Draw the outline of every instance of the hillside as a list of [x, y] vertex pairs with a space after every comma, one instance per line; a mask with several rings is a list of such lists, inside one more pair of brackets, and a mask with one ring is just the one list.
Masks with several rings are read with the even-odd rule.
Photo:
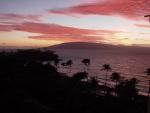
[[64, 43], [52, 46], [46, 47], [46, 49], [111, 49], [124, 48], [125, 46], [112, 45], [99, 43], [95, 43], [81, 42], [70, 42], [68, 43]]

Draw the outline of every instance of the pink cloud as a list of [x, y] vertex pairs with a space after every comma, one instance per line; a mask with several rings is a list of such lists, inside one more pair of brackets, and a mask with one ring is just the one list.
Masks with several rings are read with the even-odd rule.
[[67, 42], [96, 42], [97, 39], [101, 40], [105, 39], [103, 37], [99, 37], [89, 36], [80, 35], [76, 36], [72, 35], [57, 35], [59, 34], [53, 35], [50, 34], [46, 35], [34, 36], [30, 36], [29, 38], [41, 40], [53, 40]]
[[1, 13], [0, 16], [0, 23], [8, 24], [15, 23], [19, 23], [27, 21], [40, 21], [41, 15], [30, 15], [32, 14], [28, 15], [23, 14], [25, 15], [21, 14], [17, 14], [9, 13]]
[[2, 31], [9, 32], [13, 30], [13, 26], [7, 25], [0, 25], [0, 31]]
[[49, 34], [61, 34], [59, 35], [64, 34], [87, 34], [96, 33], [96, 31], [94, 30], [83, 29], [71, 27], [68, 27], [55, 24], [51, 24], [37, 23], [28, 22], [20, 24], [12, 25], [14, 29], [18, 30], [23, 31], [34, 33]]
[[49, 10], [49, 13], [65, 14], [69, 14], [76, 13], [86, 15], [92, 14], [105, 15], [116, 15], [121, 16], [132, 19], [141, 19], [145, 18], [143, 16], [150, 13], [150, 0], [107, 0], [103, 1], [97, 0], [97, 2], [89, 3], [85, 4], [81, 4], [79, 5], [66, 8], [59, 10]]
[[55, 24], [51, 24], [37, 23], [26, 22], [26, 23], [10, 25], [0, 25], [0, 31], [6, 31], [6, 32], [14, 30], [27, 32], [34, 33], [40, 33], [40, 35], [36, 36], [30, 36], [29, 38], [41, 40], [50, 40], [73, 41], [87, 41], [94, 42], [98, 40], [102, 40], [106, 37], [105, 36], [115, 35], [113, 34], [117, 33], [121, 31], [102, 30], [99, 30], [83, 29], [71, 27], [63, 26]]

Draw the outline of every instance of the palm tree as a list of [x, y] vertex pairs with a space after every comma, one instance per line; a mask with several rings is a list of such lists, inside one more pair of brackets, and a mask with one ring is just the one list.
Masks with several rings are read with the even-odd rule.
[[[86, 67], [88, 67], [89, 70], [90, 60], [91, 59], [84, 59], [81, 61]], [[85, 72], [85, 67], [84, 70]]]
[[74, 74], [72, 78], [76, 80], [80, 81], [84, 79], [87, 79], [88, 77], [88, 73], [86, 72], [79, 72], [75, 74]]
[[146, 73], [149, 77], [150, 75], [150, 68], [146, 69]]
[[69, 68], [70, 67], [72, 66], [73, 62], [72, 60], [67, 60], [69, 61], [63, 62], [61, 64], [64, 68], [65, 66]]
[[63, 61], [61, 64], [63, 67], [63, 69], [66, 65], [65, 61], [64, 63]]
[[58, 68], [59, 66], [60, 61], [62, 61], [62, 59], [55, 59], [54, 62], [55, 67]]
[[73, 63], [73, 61], [72, 60], [68, 60], [66, 63], [66, 65], [68, 68], [68, 73], [67, 71], [68, 74], [71, 73], [71, 67]]
[[108, 72], [112, 70], [109, 64], [104, 64], [102, 69], [101, 70], [101, 71], [105, 70], [106, 72], [106, 79], [105, 86], [107, 84]]
[[[149, 77], [150, 75], [150, 68], [147, 68], [145, 72]], [[150, 92], [150, 79], [149, 81], [149, 89], [148, 96]]]
[[149, 82], [149, 90], [148, 94], [150, 97], [150, 79]]
[[[146, 73], [149, 77], [150, 75], [150, 69], [149, 67], [146, 71]], [[150, 79], [149, 82], [149, 86], [148, 97], [150, 96]]]
[[[147, 113], [149, 113], [150, 111], [150, 106], [149, 108], [150, 104], [150, 79], [149, 81], [149, 86], [148, 97], [148, 101], [147, 105], [148, 105], [147, 109]], [[150, 76], [150, 68], [149, 68], [147, 70], [146, 68], [145, 74], [146, 72], [147, 76]]]
[[72, 60], [68, 60], [66, 63], [67, 66], [70, 67], [72, 66], [73, 62]]
[[[150, 113], [150, 106], [149, 108], [150, 104], [150, 96], [149, 98], [150, 94], [150, 79], [149, 81], [149, 85], [148, 98], [149, 99], [148, 102], [148, 107], [146, 108], [148, 108], [147, 112]], [[146, 72], [148, 76], [149, 74], [150, 76], [150, 68], [148, 68]], [[143, 17], [148, 17], [149, 19], [149, 23], [150, 21], [150, 15], [146, 15]]]
[[90, 59], [84, 59], [83, 58], [82, 63], [84, 63], [84, 65], [90, 65]]
[[132, 78], [130, 79], [126, 79], [120, 82], [119, 83], [116, 88], [116, 92], [118, 96], [119, 94], [119, 96], [125, 98], [123, 99], [128, 99], [132, 101], [134, 98], [135, 100], [135, 96], [136, 98], [138, 94], [138, 90], [136, 86], [137, 86], [138, 80], [136, 78]]
[[115, 87], [116, 87], [121, 78], [120, 74], [116, 72], [115, 72], [113, 73], [112, 73], [111, 77], [112, 81], [115, 81], [116, 83]]
[[[148, 107], [147, 113], [150, 113], [150, 79], [149, 82], [149, 86], [148, 99], [148, 106], [147, 109]], [[149, 73], [149, 75], [150, 75], [150, 74]]]
[[99, 82], [97, 76], [93, 77], [91, 77], [90, 82], [93, 87], [94, 88], [98, 88], [96, 87], [100, 84], [98, 84]]

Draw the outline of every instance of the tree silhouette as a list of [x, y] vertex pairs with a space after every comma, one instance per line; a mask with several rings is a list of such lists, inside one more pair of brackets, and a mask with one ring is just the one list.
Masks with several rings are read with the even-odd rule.
[[150, 68], [146, 69], [146, 73], [149, 77], [150, 75]]
[[71, 73], [71, 69], [73, 62], [72, 60], [68, 60], [66, 63], [67, 69], [68, 67], [68, 73], [67, 71], [68, 74]]
[[139, 81], [135, 78], [133, 78], [129, 80], [124, 80], [119, 83], [116, 87], [117, 93], [118, 96], [127, 101], [131, 101], [135, 99], [135, 98], [138, 94], [138, 88], [137, 90], [136, 86], [138, 82]]
[[112, 73], [111, 77], [112, 81], [115, 81], [116, 83], [115, 87], [116, 87], [121, 78], [120, 74], [116, 72], [115, 72], [113, 73]]
[[109, 64], [104, 64], [102, 69], [101, 70], [101, 71], [105, 70], [106, 72], [106, 76], [105, 74], [106, 78], [105, 85], [107, 84], [108, 74], [108, 72], [112, 70]]
[[76, 80], [80, 81], [84, 79], [88, 79], [87, 78], [88, 73], [86, 72], [79, 72], [75, 74], [74, 74], [72, 78], [74, 78]]
[[54, 62], [55, 67], [58, 68], [59, 66], [60, 61], [62, 61], [62, 59], [55, 59]]
[[70, 67], [72, 66], [73, 62], [72, 60], [68, 60], [66, 63], [67, 66]]
[[148, 96], [150, 96], [150, 79], [149, 82], [149, 87]]
[[67, 66], [68, 68], [72, 66], [73, 62], [72, 60], [67, 60], [69, 61], [63, 62], [60, 64], [63, 66]]
[[60, 64], [64, 67], [67, 65], [65, 64], [67, 63], [63, 62]]
[[97, 78], [98, 77], [91, 77], [90, 82], [93, 88], [97, 88], [99, 84], [98, 85], [99, 82]]
[[[146, 73], [149, 77], [150, 75], [150, 68], [146, 69]], [[148, 97], [150, 96], [150, 79], [149, 82], [149, 86]]]
[[[89, 70], [90, 63], [90, 59], [84, 59], [81, 61], [86, 67], [88, 67]], [[85, 72], [85, 69], [84, 70]]]
[[90, 59], [83, 59], [82, 62], [84, 65], [90, 65]]
[[[148, 108], [147, 112], [149, 113], [150, 111], [149, 104], [150, 106], [150, 96], [149, 98], [150, 94], [150, 79], [149, 81], [149, 85], [148, 98], [149, 99], [148, 102]], [[150, 75], [150, 69], [149, 67], [146, 71], [147, 75]], [[149, 19], [149, 23], [150, 21], [150, 15], [146, 15], [143, 17], [148, 17]]]
[[67, 72], [65, 73], [69, 74], [71, 71], [71, 69], [73, 62], [70, 58], [70, 60], [65, 61], [67, 62], [63, 62], [60, 64], [64, 67], [62, 68], [67, 68]]
[[[30, 50], [20, 50], [15, 52], [0, 52], [0, 75], [1, 91], [2, 97], [0, 102], [1, 106], [1, 110], [0, 112], [5, 113], [49, 113], [101, 113], [99, 112], [106, 113], [114, 112], [117, 113], [121, 113], [123, 110], [123, 113], [145, 113], [145, 105], [146, 101], [145, 97], [140, 95], [138, 97], [134, 98], [137, 93], [136, 85], [137, 81], [135, 78], [130, 80], [122, 81], [117, 84], [117, 90], [118, 96], [116, 97], [113, 95], [114, 89], [108, 86], [98, 84], [98, 79], [95, 77], [90, 77], [92, 78], [87, 80], [88, 76], [88, 72], [79, 72], [70, 77], [63, 73], [58, 72], [56, 67], [49, 63], [44, 62], [53, 62], [60, 57], [54, 53], [50, 51]], [[64, 63], [71, 67], [73, 61], [69, 60]], [[125, 102], [127, 101], [122, 101], [120, 97], [129, 100], [127, 104]], [[105, 66], [108, 71], [110, 66]], [[114, 76], [114, 80], [118, 80], [118, 78]]]

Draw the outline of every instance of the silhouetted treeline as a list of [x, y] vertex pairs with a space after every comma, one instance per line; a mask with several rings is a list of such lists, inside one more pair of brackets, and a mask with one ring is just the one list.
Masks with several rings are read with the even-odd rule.
[[[116, 80], [116, 84], [114, 88], [110, 87], [106, 85], [99, 85], [99, 80], [95, 77], [88, 77], [88, 72], [79, 72], [75, 74], [71, 77], [69, 77], [65, 74], [57, 72], [57, 66], [54, 65], [57, 64], [57, 61], [60, 61], [59, 56], [55, 54], [56, 53], [51, 51], [29, 50], [20, 50], [16, 52], [0, 52], [0, 76], [1, 98], [0, 102], [2, 108], [0, 112], [3, 113], [146, 113], [147, 102], [147, 98], [138, 94], [138, 90], [136, 88], [137, 81], [134, 77], [130, 80], [120, 80], [117, 74], [113, 74], [113, 79]], [[70, 65], [71, 67], [72, 62], [70, 59]], [[107, 75], [107, 69], [106, 71], [106, 77]]]

